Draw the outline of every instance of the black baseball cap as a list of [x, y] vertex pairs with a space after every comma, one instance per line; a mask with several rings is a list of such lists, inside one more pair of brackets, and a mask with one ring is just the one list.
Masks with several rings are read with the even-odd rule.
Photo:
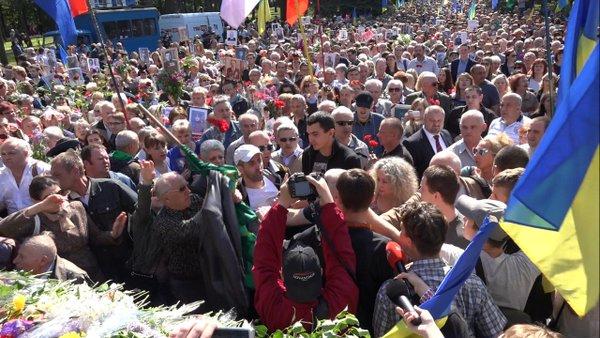
[[283, 277], [286, 288], [286, 295], [290, 300], [301, 303], [306, 303], [317, 300], [322, 288], [322, 270], [319, 258], [312, 247], [300, 244], [296, 244], [290, 248], [284, 253], [283, 266]]

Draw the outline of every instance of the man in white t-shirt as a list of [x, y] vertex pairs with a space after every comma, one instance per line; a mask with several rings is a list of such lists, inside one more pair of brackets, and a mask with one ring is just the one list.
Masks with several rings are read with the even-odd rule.
[[270, 208], [276, 199], [279, 189], [276, 185], [265, 176], [261, 152], [259, 148], [250, 144], [244, 144], [235, 150], [234, 155], [234, 161], [241, 175], [237, 185], [238, 190], [242, 193], [242, 200], [249, 204], [252, 209], [256, 211], [260, 209]]

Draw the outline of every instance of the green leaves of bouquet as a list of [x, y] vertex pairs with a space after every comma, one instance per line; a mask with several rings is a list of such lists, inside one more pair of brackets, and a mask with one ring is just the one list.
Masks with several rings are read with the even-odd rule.
[[315, 328], [312, 332], [307, 332], [301, 322], [298, 322], [283, 330], [278, 330], [270, 334], [267, 332], [267, 328], [262, 325], [255, 327], [256, 337], [263, 338], [290, 338], [295, 337], [310, 338], [333, 337], [370, 337], [368, 330], [361, 329], [357, 318], [346, 309], [339, 313], [334, 320], [324, 319], [326, 320], [319, 320]]

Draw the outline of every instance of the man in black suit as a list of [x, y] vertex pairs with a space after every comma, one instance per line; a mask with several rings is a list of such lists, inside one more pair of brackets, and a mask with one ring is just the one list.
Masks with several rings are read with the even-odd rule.
[[[130, 258], [132, 246], [131, 240], [125, 228], [127, 215], [134, 212], [138, 194], [119, 181], [111, 179], [98, 179], [90, 178], [85, 175], [83, 162], [77, 152], [70, 150], [55, 157], [51, 162], [51, 172], [58, 182], [62, 191], [69, 191], [69, 199], [78, 200], [82, 202], [93, 225], [89, 227], [90, 244], [102, 271], [107, 278], [117, 282], [125, 282], [128, 278], [128, 270], [125, 263]], [[116, 232], [119, 236], [112, 235], [114, 227]]]
[[451, 72], [452, 82], [455, 83], [459, 75], [463, 73], [469, 73], [471, 68], [475, 63], [473, 60], [469, 58], [469, 47], [467, 43], [464, 43], [459, 46], [459, 58], [451, 62]]
[[420, 180], [423, 173], [428, 166], [431, 159], [435, 154], [445, 149], [453, 143], [449, 132], [443, 128], [445, 114], [443, 109], [439, 106], [432, 105], [426, 108], [423, 118], [424, 120], [423, 128], [408, 138], [403, 143], [412, 156], [414, 165]]

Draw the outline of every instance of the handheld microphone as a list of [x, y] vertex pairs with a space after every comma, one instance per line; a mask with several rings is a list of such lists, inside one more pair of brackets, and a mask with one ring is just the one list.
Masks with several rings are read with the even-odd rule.
[[407, 272], [407, 271], [402, 262], [404, 257], [401, 246], [397, 243], [393, 241], [389, 241], [386, 245], [386, 255], [389, 265], [397, 271], [397, 273], [403, 273]]
[[392, 280], [387, 286], [386, 294], [390, 299], [393, 303], [400, 307], [406, 312], [411, 312], [415, 318], [411, 322], [411, 324], [416, 326], [420, 325], [422, 321], [419, 315], [415, 310], [408, 298], [410, 291], [407, 285], [403, 281], [397, 280]]

